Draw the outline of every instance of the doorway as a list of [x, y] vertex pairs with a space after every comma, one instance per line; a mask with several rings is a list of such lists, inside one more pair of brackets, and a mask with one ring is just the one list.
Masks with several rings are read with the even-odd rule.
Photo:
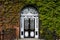
[[20, 38], [39, 38], [39, 23], [38, 14], [37, 10], [33, 7], [28, 7], [24, 8], [21, 12], [20, 23]]

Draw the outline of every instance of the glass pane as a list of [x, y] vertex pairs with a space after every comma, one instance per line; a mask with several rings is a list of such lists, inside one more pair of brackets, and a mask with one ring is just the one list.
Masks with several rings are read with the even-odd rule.
[[29, 21], [30, 20], [26, 19], [24, 21], [24, 26], [25, 28], [23, 29], [28, 30], [29, 28]]
[[34, 26], [35, 24], [34, 19], [30, 19], [30, 29], [33, 30], [34, 30]]

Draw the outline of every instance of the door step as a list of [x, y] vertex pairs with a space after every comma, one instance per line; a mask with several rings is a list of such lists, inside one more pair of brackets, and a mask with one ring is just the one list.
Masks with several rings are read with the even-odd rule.
[[31, 38], [24, 38], [22, 39], [14, 39], [17, 40], [43, 40], [45, 39], [41, 39]]

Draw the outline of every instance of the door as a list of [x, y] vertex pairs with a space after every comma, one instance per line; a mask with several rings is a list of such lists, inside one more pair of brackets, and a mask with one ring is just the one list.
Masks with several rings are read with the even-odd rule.
[[25, 18], [24, 21], [24, 38], [34, 38], [35, 36], [35, 22], [34, 24], [35, 19], [33, 18]]

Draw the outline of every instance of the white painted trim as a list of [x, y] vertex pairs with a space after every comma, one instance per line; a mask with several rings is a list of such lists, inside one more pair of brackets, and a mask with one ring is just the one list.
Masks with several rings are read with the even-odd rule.
[[[38, 18], [39, 17], [35, 18], [35, 38], [38, 38], [39, 36], [39, 32], [38, 27], [39, 29], [38, 24]], [[37, 36], [36, 34], [37, 31]]]
[[[25, 18], [21, 17], [21, 22], [20, 20], [21, 26], [20, 31], [21, 29], [20, 33], [20, 37], [23, 38], [24, 38], [24, 19]], [[23, 35], [21, 35], [21, 32], [23, 32]], [[23, 25], [22, 26], [22, 24], [23, 24]]]
[[[21, 29], [20, 34], [21, 36], [19, 37], [24, 38], [24, 34], [25, 36], [24, 31], [24, 19], [27, 18], [28, 19], [29, 18], [33, 19], [34, 17], [35, 21], [35, 38], [39, 38], [39, 24], [38, 20], [39, 22], [38, 16], [38, 12], [37, 14], [33, 14], [29, 12], [26, 14], [22, 14], [21, 12], [21, 16], [20, 23], [22, 23], [21, 26], [20, 31]], [[21, 31], [23, 31], [23, 35], [21, 35]], [[37, 36], [36, 34], [37, 31]], [[22, 24], [23, 24], [23, 25], [22, 26]]]

